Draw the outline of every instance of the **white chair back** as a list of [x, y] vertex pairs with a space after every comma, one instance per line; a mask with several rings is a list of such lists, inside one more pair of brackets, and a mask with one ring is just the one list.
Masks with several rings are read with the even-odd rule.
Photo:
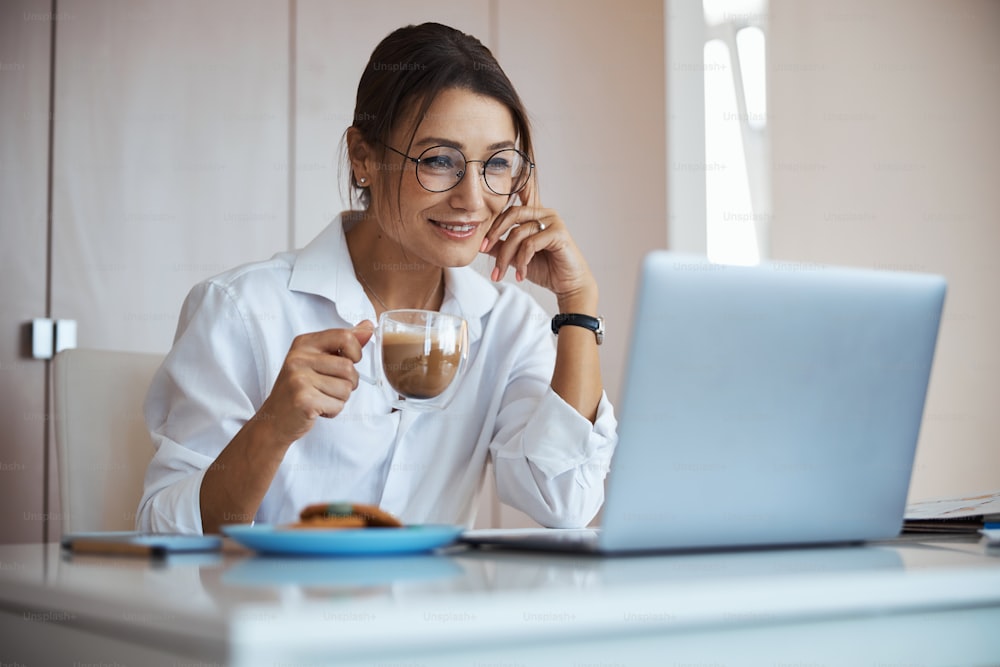
[[60, 352], [54, 360], [54, 422], [57, 450], [64, 532], [133, 530], [146, 468], [153, 455], [153, 448], [144, 420], [142, 406], [153, 375], [163, 360], [163, 355], [100, 350], [72, 349]]

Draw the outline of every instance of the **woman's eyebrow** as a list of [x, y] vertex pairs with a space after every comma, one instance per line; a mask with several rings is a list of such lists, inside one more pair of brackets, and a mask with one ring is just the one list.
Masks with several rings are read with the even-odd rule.
[[[461, 142], [439, 137], [426, 137], [414, 142], [413, 147], [420, 147], [445, 146], [454, 148], [465, 151], [465, 145]], [[513, 141], [508, 140], [491, 144], [485, 149], [493, 151], [502, 149], [516, 147]]]

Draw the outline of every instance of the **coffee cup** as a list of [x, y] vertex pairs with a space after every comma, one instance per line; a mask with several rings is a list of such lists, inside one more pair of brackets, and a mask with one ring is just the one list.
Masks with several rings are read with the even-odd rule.
[[376, 347], [379, 359], [380, 378], [398, 395], [393, 404], [396, 408], [428, 410], [441, 409], [449, 404], [455, 393], [468, 356], [468, 330], [466, 321], [458, 316], [425, 310], [408, 309], [386, 311], [380, 316], [376, 334]]

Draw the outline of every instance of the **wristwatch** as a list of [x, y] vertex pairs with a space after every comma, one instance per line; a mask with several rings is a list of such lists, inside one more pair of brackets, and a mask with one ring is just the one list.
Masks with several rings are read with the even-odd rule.
[[551, 329], [554, 334], [558, 334], [560, 328], [565, 325], [579, 326], [594, 332], [596, 337], [596, 341], [598, 345], [603, 343], [605, 331], [605, 322], [602, 316], [593, 317], [588, 315], [572, 313], [562, 313], [554, 316], [551, 323]]

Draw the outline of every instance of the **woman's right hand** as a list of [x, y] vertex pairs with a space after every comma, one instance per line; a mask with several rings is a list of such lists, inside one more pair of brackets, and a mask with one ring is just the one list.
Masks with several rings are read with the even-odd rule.
[[374, 333], [374, 325], [366, 319], [351, 329], [330, 329], [298, 336], [293, 341], [272, 390], [255, 417], [261, 427], [268, 429], [275, 440], [287, 446], [310, 431], [318, 417], [334, 418], [343, 410], [347, 400], [358, 385], [359, 376], [354, 364], [361, 360], [362, 349]]

